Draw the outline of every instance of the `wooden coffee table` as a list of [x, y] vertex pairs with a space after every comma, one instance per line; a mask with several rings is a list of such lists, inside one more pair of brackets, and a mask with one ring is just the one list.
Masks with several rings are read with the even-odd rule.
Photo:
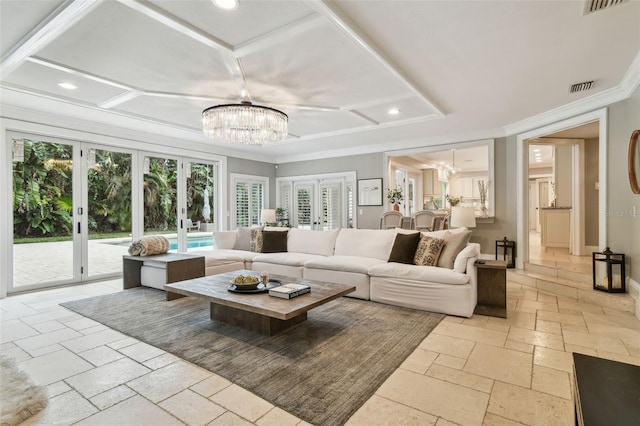
[[165, 285], [168, 301], [181, 297], [188, 296], [203, 298], [210, 302], [210, 316], [212, 320], [219, 321], [244, 328], [262, 334], [272, 336], [292, 326], [305, 321], [309, 310], [342, 296], [355, 291], [355, 287], [341, 284], [321, 282], [303, 279], [280, 276], [271, 276], [270, 278], [279, 280], [283, 283], [296, 283], [309, 285], [312, 289], [310, 293], [289, 300], [270, 296], [268, 292], [251, 294], [241, 294], [227, 291], [231, 280], [240, 274], [246, 274], [260, 275], [254, 271], [240, 270], [221, 274], [187, 280]]

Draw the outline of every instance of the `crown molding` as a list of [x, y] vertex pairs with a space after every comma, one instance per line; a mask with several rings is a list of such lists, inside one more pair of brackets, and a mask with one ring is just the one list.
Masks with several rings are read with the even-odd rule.
[[626, 99], [630, 97], [640, 84], [640, 50], [635, 57], [620, 83], [615, 87], [593, 95], [542, 113], [517, 122], [512, 123], [504, 126], [504, 131], [506, 135], [513, 135], [544, 126], [554, 122], [567, 119]]

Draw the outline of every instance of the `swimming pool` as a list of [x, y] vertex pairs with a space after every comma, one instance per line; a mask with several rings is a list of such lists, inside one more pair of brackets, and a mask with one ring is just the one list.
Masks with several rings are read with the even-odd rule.
[[[208, 247], [213, 247], [213, 235], [207, 236], [193, 236], [195, 237], [188, 236], [187, 243], [187, 248], [189, 249], [193, 248]], [[169, 250], [177, 250], [178, 246], [177, 239], [176, 237], [168, 237], [169, 245]], [[129, 246], [131, 243], [131, 241], [125, 241], [121, 242], [107, 243], [123, 246]]]

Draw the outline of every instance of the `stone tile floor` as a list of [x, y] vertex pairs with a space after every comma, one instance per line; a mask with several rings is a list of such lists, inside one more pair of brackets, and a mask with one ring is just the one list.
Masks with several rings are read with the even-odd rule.
[[[476, 316], [469, 319], [447, 316], [349, 421], [349, 425], [398, 424], [403, 425], [573, 425], [572, 351], [583, 353], [640, 365], [640, 321], [630, 314], [584, 303], [509, 283], [508, 288], [509, 304], [508, 319]], [[48, 387], [51, 402], [45, 411], [27, 421], [25, 425], [244, 425], [302, 425], [306, 423], [219, 376], [58, 306], [60, 302], [121, 291], [121, 279], [19, 295], [0, 300], [0, 350], [16, 359], [35, 381]]]

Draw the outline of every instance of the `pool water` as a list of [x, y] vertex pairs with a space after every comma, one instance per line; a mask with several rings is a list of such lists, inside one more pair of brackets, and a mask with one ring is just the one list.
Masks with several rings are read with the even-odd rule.
[[[188, 236], [187, 243], [187, 248], [211, 247], [214, 245], [213, 240], [213, 236], [202, 236], [192, 237]], [[169, 242], [169, 250], [177, 250], [178, 246], [177, 240], [176, 236], [171, 238], [167, 238]], [[124, 241], [126, 242], [108, 243], [124, 246], [128, 246], [132, 243], [129, 241]]]

